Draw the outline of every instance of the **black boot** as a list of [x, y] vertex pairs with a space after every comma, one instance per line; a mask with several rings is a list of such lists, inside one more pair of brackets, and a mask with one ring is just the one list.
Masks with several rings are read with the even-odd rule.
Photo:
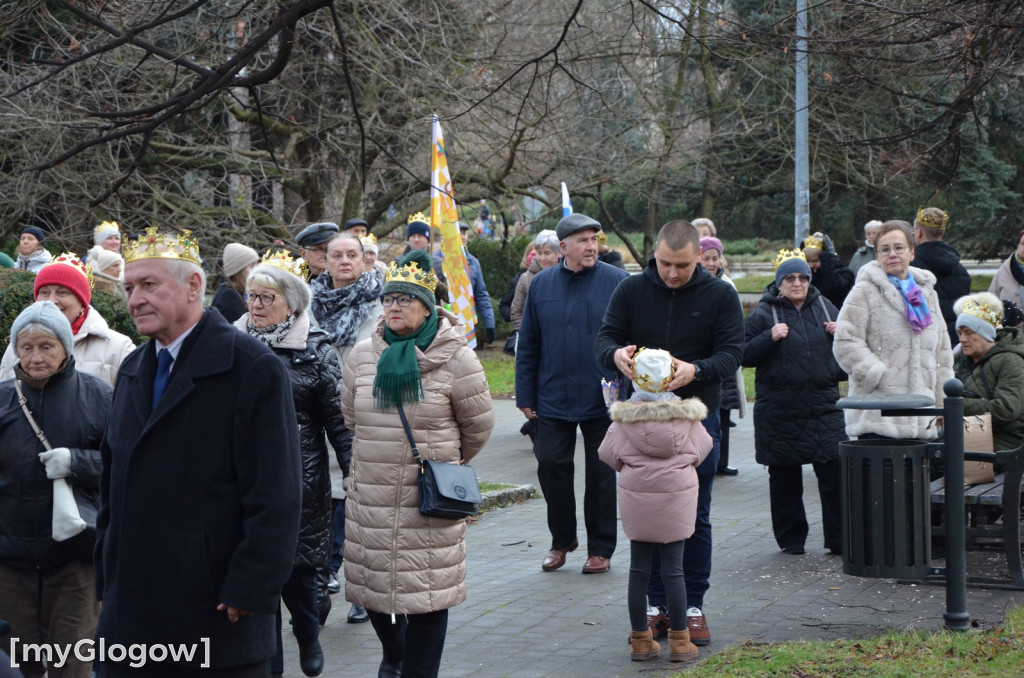
[[321, 674], [324, 667], [324, 657], [321, 645], [317, 639], [299, 646], [300, 662], [300, 668], [305, 676], [313, 677]]

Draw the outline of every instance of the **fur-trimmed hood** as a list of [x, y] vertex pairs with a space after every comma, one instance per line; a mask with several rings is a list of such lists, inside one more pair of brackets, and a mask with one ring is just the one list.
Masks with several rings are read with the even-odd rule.
[[682, 419], [692, 421], [701, 421], [707, 417], [708, 411], [706, 405], [698, 398], [694, 398], [639, 402], [620, 401], [613, 404], [610, 409], [610, 416], [613, 421], [627, 423], [646, 421], [669, 421], [675, 419]]

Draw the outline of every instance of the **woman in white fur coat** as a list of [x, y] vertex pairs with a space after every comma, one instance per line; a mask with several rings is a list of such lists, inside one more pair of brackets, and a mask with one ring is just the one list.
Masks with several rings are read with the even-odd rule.
[[[933, 397], [937, 406], [942, 404], [944, 383], [953, 376], [951, 347], [935, 289], [936, 278], [931, 272], [909, 266], [914, 257], [914, 238], [910, 225], [902, 221], [888, 221], [883, 224], [875, 243], [876, 260], [860, 268], [856, 282], [838, 316], [833, 351], [839, 365], [849, 376], [849, 396], [922, 395]], [[929, 425], [931, 417], [882, 417], [879, 410], [847, 410], [845, 414], [846, 432], [851, 437], [877, 437], [930, 440], [937, 437], [936, 427]]]

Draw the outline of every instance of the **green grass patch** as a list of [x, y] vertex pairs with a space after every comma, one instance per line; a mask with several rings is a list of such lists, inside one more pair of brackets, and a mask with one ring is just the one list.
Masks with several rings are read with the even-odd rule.
[[491, 491], [514, 488], [515, 486], [510, 484], [493, 482], [480, 482], [479, 486], [481, 493], [485, 493]]
[[744, 275], [740, 277], [731, 278], [739, 293], [748, 293], [759, 294], [763, 293], [766, 286], [775, 280], [774, 275]]
[[[701, 661], [696, 671], [699, 675], [749, 677], [778, 676], [827, 676], [834, 678], [869, 676], [880, 678], [912, 676], [1002, 676], [1019, 675], [1024, 657], [1024, 608], [1009, 609], [1004, 626], [980, 632], [926, 632], [918, 631], [892, 632], [877, 638], [820, 642], [793, 642], [777, 644], [748, 644], [723, 650]], [[680, 671], [676, 678], [691, 674]]]
[[973, 274], [971, 277], [971, 292], [984, 292], [988, 290], [994, 276], [989, 274]]
[[503, 353], [500, 347], [504, 345], [504, 337], [495, 342], [496, 348], [481, 349], [477, 353], [484, 370], [492, 398], [510, 398], [515, 396], [515, 361], [513, 357]]

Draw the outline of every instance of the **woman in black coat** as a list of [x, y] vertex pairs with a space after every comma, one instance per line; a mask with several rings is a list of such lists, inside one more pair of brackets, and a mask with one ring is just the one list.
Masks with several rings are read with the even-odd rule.
[[[281, 594], [292, 615], [293, 627], [299, 646], [301, 669], [306, 676], [318, 675], [323, 669], [323, 655], [318, 639], [322, 605], [331, 605], [326, 590], [331, 544], [332, 508], [326, 437], [337, 451], [351, 450], [344, 442], [350, 435], [340, 410], [339, 393], [341, 367], [327, 332], [311, 326], [309, 315], [304, 310], [309, 304], [310, 292], [295, 266], [298, 262], [283, 252], [266, 255], [262, 262], [250, 272], [246, 282], [246, 301], [249, 311], [235, 322], [236, 327], [268, 345], [283, 362], [290, 376], [301, 444], [303, 497], [298, 547], [293, 572]], [[283, 673], [280, 611], [278, 617], [277, 654], [272, 661], [272, 674]], [[338, 459], [345, 478], [349, 475], [349, 456]]]
[[841, 554], [840, 481], [838, 442], [846, 440], [844, 414], [835, 405], [839, 397], [838, 382], [846, 377], [834, 359], [832, 348], [837, 309], [810, 284], [811, 270], [801, 252], [784, 250], [776, 260], [776, 282], [768, 287], [759, 303], [747, 318], [743, 366], [756, 368], [754, 417], [756, 461], [769, 467], [770, 500], [774, 536], [785, 554], [804, 554], [808, 528], [803, 502], [802, 465], [812, 463], [817, 478], [822, 510], [825, 548], [834, 554]]

